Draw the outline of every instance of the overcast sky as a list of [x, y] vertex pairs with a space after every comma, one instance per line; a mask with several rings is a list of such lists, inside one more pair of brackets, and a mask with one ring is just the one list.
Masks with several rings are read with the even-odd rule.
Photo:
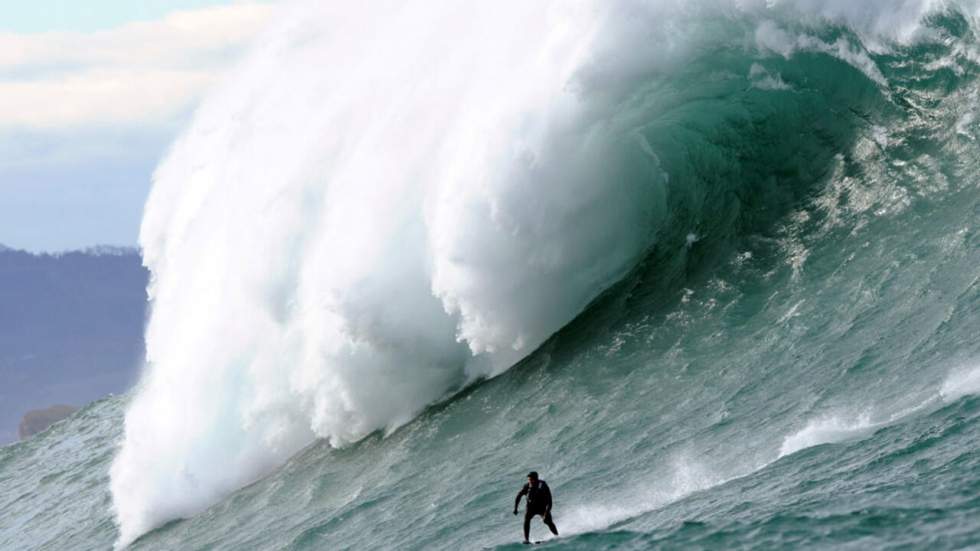
[[204, 93], [243, 52], [273, 14], [274, 3], [267, 0], [0, 0], [0, 244], [35, 251], [59, 251], [101, 244], [135, 245], [143, 206], [155, 166]]

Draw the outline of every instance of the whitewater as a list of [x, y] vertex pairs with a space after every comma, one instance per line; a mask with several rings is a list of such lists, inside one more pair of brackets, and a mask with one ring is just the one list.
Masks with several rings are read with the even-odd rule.
[[526, 471], [539, 470], [552, 488], [561, 538], [552, 540], [540, 522], [531, 531], [559, 549], [738, 548], [962, 548], [980, 545], [980, 89], [980, 6], [970, 1], [666, 0], [340, 3], [307, 1], [287, 3], [244, 60], [205, 100], [156, 170], [139, 238], [150, 274], [146, 361], [139, 384], [129, 394], [97, 401], [33, 439], [0, 448], [0, 549], [508, 549], [521, 541], [520, 520], [509, 513]]

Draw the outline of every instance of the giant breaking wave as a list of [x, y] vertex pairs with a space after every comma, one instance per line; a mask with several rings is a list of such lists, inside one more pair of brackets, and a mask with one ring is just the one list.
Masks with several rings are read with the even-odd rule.
[[[499, 374], [529, 353], [637, 266], [656, 243], [721, 239], [752, 223], [753, 200], [780, 209], [808, 190], [781, 186], [780, 166], [740, 164], [762, 142], [799, 165], [827, 166], [834, 147], [808, 149], [793, 135], [833, 113], [823, 88], [769, 101], [757, 93], [793, 90], [801, 83], [778, 71], [781, 62], [814, 53], [851, 68], [870, 101], [889, 84], [870, 58], [898, 45], [933, 39], [923, 19], [949, 6], [938, 1], [864, 2], [800, 0], [521, 1], [463, 4], [448, 1], [344, 3], [301, 2], [288, 6], [242, 66], [208, 98], [158, 170], [144, 216], [140, 242], [153, 276], [149, 291], [154, 309], [146, 331], [147, 369], [126, 414], [125, 436], [110, 473], [120, 546], [169, 520], [195, 514], [234, 490], [266, 474], [318, 437], [342, 446], [377, 430], [391, 431], [413, 418], [423, 408], [479, 379]], [[712, 55], [737, 55], [729, 73], [697, 70]], [[850, 136], [827, 133], [825, 143], [846, 143]], [[730, 136], [749, 132], [760, 138], [738, 144]], [[977, 7], [963, 3], [959, 10], [974, 17]]]

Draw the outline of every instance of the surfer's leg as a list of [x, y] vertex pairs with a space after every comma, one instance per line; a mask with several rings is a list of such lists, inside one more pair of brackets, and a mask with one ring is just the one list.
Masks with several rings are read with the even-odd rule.
[[528, 510], [525, 515], [524, 520], [523, 529], [524, 537], [524, 541], [529, 541], [529, 537], [530, 523], [531, 520], [534, 515]]
[[543, 520], [553, 534], [557, 536], [558, 532], [556, 525], [555, 525], [550, 512], [542, 518]]

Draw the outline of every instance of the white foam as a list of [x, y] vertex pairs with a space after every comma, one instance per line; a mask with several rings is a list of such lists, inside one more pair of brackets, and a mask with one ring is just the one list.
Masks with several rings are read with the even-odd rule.
[[848, 440], [861, 438], [868, 435], [880, 425], [871, 421], [869, 414], [863, 413], [854, 417], [830, 415], [812, 420], [801, 430], [785, 438], [779, 452], [779, 457], [783, 457], [804, 449], [822, 444], [843, 442]]
[[836, 39], [832, 44], [807, 34], [795, 34], [781, 28], [776, 22], [766, 21], [757, 26], [755, 38], [757, 47], [777, 53], [787, 58], [798, 52], [819, 52], [835, 57], [859, 70], [870, 79], [883, 86], [887, 85], [887, 81], [869, 55], [867, 51], [843, 38]]
[[613, 525], [660, 508], [694, 493], [722, 484], [728, 481], [689, 456], [683, 455], [673, 458], [668, 464], [668, 473], [661, 473], [655, 480], [628, 480], [628, 487], [623, 489], [613, 498], [598, 499], [587, 503], [574, 503], [556, 512], [556, 520], [564, 536], [585, 533], [608, 528]]
[[973, 366], [956, 369], [949, 374], [941, 386], [940, 393], [941, 398], [946, 402], [952, 402], [966, 396], [980, 394], [980, 366]]
[[924, 16], [945, 6], [942, 0], [765, 0], [771, 8], [790, 7], [807, 16], [847, 26], [861, 34], [868, 40], [888, 40], [906, 43], [916, 40], [922, 31], [921, 22]]
[[792, 87], [784, 82], [778, 73], [774, 75], [769, 73], [764, 67], [757, 63], [753, 63], [749, 72], [749, 79], [753, 87], [763, 90], [788, 90]]
[[943, 403], [949, 403], [969, 395], [980, 394], [980, 367], [971, 366], [953, 369], [943, 382], [937, 394], [932, 394], [913, 404], [891, 412], [867, 410], [859, 414], [829, 414], [810, 420], [804, 428], [785, 438], [779, 452], [779, 457], [789, 455], [803, 449], [821, 444], [843, 442], [848, 440], [864, 438], [880, 428], [899, 422], [911, 416], [924, 411], [930, 411]]

